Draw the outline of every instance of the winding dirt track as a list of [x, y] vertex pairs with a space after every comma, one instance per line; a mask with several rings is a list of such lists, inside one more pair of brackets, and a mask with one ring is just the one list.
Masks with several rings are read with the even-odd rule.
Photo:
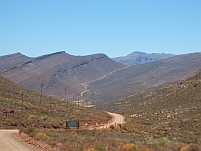
[[[110, 121], [106, 124], [102, 126], [96, 127], [96, 129], [102, 129], [107, 128], [111, 125], [124, 124], [125, 123], [124, 118], [125, 120], [125, 117], [119, 114], [107, 112], [109, 114], [113, 117], [111, 121]], [[91, 128], [90, 130], [94, 129], [95, 128]]]
[[[40, 149], [33, 146], [34, 145], [28, 146], [29, 144], [27, 142], [23, 142], [18, 138], [16, 137], [19, 132], [19, 130], [0, 130], [0, 151], [39, 151]], [[124, 120], [125, 117], [119, 114], [118, 114], [107, 112], [109, 114], [114, 117], [112, 119], [112, 120], [103, 126], [100, 126], [95, 129], [100, 129], [107, 128], [111, 125], [121, 124], [125, 123]], [[91, 128], [91, 130], [93, 129], [95, 128]]]
[[117, 124], [124, 124], [125, 123], [124, 118], [125, 120], [125, 117], [119, 114], [107, 112], [109, 114], [114, 117], [113, 118], [113, 119], [111, 123], [110, 124], [110, 125]]
[[90, 90], [87, 89], [87, 88], [90, 83], [101, 80], [110, 75], [116, 72], [127, 68], [131, 66], [130, 65], [126, 66], [123, 68], [122, 68], [112, 71], [109, 73], [97, 79], [81, 84], [84, 86], [85, 89], [82, 93], [81, 91], [81, 95], [82, 97], [84, 93]]
[[14, 139], [13, 135], [17, 134], [20, 132], [17, 130], [0, 130], [0, 151], [33, 151], [29, 149], [23, 145], [15, 139]]

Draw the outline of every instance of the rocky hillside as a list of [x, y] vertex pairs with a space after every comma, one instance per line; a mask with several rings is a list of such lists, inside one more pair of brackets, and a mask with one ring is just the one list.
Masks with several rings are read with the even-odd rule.
[[[130, 95], [134, 93], [169, 82], [185, 79], [201, 68], [201, 53], [195, 53], [183, 55], [180, 55], [170, 58], [139, 65], [131, 66], [125, 66], [114, 61], [103, 54], [97, 54], [85, 56], [73, 56], [63, 52], [56, 52], [58, 53], [49, 54], [34, 58], [30, 58], [17, 53], [13, 55], [19, 57], [13, 57], [12, 61], [7, 60], [10, 64], [0, 64], [1, 71], [1, 75], [15, 82], [22, 86], [41, 93], [41, 87], [44, 94], [61, 99], [64, 99], [66, 95], [69, 98], [76, 98], [78, 97], [82, 100], [86, 100], [90, 102], [94, 102], [96, 104], [102, 104]], [[7, 59], [0, 57], [0, 61]], [[7, 56], [7, 58], [12, 58], [11, 56]]]
[[162, 60], [149, 63], [132, 66], [130, 66], [124, 69], [111, 74], [99, 80], [89, 83], [86, 87], [89, 89], [84, 94], [85, 97], [91, 100], [93, 100], [100, 104], [106, 102], [118, 99], [149, 88], [161, 85], [162, 84], [170, 82], [184, 79], [190, 76], [195, 72], [201, 69], [201, 53], [191, 53], [193, 54], [180, 55], [170, 58]]
[[136, 51], [124, 57], [120, 57], [114, 58], [112, 59], [115, 60], [115, 61], [125, 65], [134, 65], [147, 63], [160, 60], [165, 59], [176, 56], [172, 54], [157, 53], [153, 53], [149, 54], [142, 52], [141, 52]]
[[34, 58], [31, 58], [21, 54], [22, 53], [14, 53], [16, 54], [12, 54], [4, 56], [0, 56], [0, 73], [3, 73], [4, 71], [9, 69], [12, 68], [16, 67], [23, 63], [33, 59]]
[[11, 113], [6, 115], [2, 113], [0, 115], [0, 128], [17, 128], [33, 126], [36, 128], [46, 128], [44, 127], [51, 128], [49, 127], [58, 128], [62, 127], [65, 128], [65, 122], [67, 119], [72, 120], [79, 120], [82, 127], [87, 122], [92, 125], [96, 122], [103, 122], [108, 119], [108, 114], [101, 111], [89, 108], [85, 108], [80, 106], [79, 107], [71, 102], [67, 102], [58, 100], [52, 97], [44, 96], [43, 94], [42, 99], [40, 94], [30, 90], [24, 88], [20, 86], [1, 76], [0, 77], [0, 111], [6, 110], [10, 110], [14, 111], [14, 114]]
[[[0, 58], [0, 61], [4, 61], [4, 64], [0, 64], [0, 68], [5, 70], [1, 70], [1, 75], [22, 86], [35, 91], [40, 92], [42, 85], [43, 93], [59, 98], [64, 98], [65, 88], [66, 88], [67, 96], [72, 96], [79, 92], [81, 92], [84, 88], [83, 83], [93, 80], [95, 80], [115, 70], [123, 68], [124, 66], [112, 60], [103, 54], [97, 54], [86, 56], [73, 56], [68, 54], [64, 52], [58, 52], [56, 53], [50, 54], [42, 56], [35, 58], [30, 58], [26, 57], [19, 54], [17, 55], [21, 57], [17, 57], [16, 53], [13, 58], [12, 55], [7, 56], [7, 61], [4, 56]], [[9, 62], [10, 59], [14, 64], [7, 65], [6, 61], [7, 62]], [[29, 58], [25, 59], [24, 58]]]
[[112, 102], [101, 107], [107, 110], [113, 112], [124, 113], [132, 118], [134, 122], [144, 120], [148, 123], [156, 123], [153, 125], [156, 125], [155, 130], [159, 129], [172, 140], [179, 141], [184, 143], [188, 143], [201, 144], [201, 92], [201, 69], [192, 76], [183, 81], [176, 82], [163, 85], [133, 94], [120, 100]]

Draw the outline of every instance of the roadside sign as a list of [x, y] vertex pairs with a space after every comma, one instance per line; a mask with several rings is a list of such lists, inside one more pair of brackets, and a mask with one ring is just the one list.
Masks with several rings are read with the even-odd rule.
[[79, 128], [79, 121], [66, 121], [66, 128], [75, 127], [75, 128]]

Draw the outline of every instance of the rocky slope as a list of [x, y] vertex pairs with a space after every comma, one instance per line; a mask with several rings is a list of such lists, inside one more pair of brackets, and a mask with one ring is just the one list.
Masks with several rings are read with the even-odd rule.
[[101, 79], [88, 84], [88, 91], [83, 95], [87, 98], [95, 101], [99, 104], [110, 101], [118, 99], [132, 94], [136, 92], [160, 85], [165, 83], [184, 79], [190, 76], [195, 72], [201, 68], [201, 53], [193, 53], [191, 54], [179, 55], [175, 57], [170, 58], [149, 63], [132, 66], [130, 66], [122, 70], [120, 70]]
[[[2, 68], [1, 75], [20, 85], [24, 87], [35, 91], [40, 92], [42, 84], [43, 82], [43, 93], [59, 98], [64, 98], [65, 88], [66, 88], [67, 96], [72, 96], [80, 92], [84, 89], [83, 83], [100, 78], [101, 77], [110, 72], [124, 67], [124, 65], [117, 63], [109, 58], [103, 54], [97, 54], [85, 56], [73, 56], [68, 54], [64, 52], [56, 52], [58, 53], [49, 54], [34, 58], [29, 58], [19, 54], [12, 57], [13, 55], [8, 56], [6, 62], [0, 65], [0, 68]], [[7, 64], [10, 58], [12, 64]], [[0, 61], [4, 61], [5, 59], [1, 57]]]
[[162, 135], [170, 137], [170, 140], [178, 141], [189, 144], [192, 143], [201, 145], [201, 93], [201, 70], [185, 80], [166, 84], [133, 94], [117, 101], [112, 102], [108, 104], [105, 104], [102, 108], [111, 112], [124, 113], [132, 118], [134, 122], [141, 121], [145, 121], [150, 124], [151, 123], [156, 126], [155, 130], [163, 131]]

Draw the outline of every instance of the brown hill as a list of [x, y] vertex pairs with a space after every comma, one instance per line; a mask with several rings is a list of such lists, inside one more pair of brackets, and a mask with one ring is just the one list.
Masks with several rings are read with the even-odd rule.
[[8, 55], [2, 56], [0, 56], [0, 73], [6, 72], [4, 71], [7, 70], [11, 68], [14, 68], [25, 62], [30, 61], [28, 60], [32, 60], [32, 58], [26, 56], [21, 54], [22, 53], [17, 53]]
[[79, 92], [81, 92], [84, 88], [83, 83], [93, 80], [95, 80], [101, 77], [110, 72], [124, 67], [124, 66], [110, 59], [104, 54], [97, 54], [86, 56], [73, 56], [68, 54], [64, 52], [59, 52], [55, 53], [42, 56], [35, 58], [27, 58], [21, 55], [20, 54], [21, 58], [17, 57], [12, 57], [13, 55], [8, 56], [13, 63], [16, 63], [7, 65], [7, 63], [1, 64], [0, 67], [5, 70], [1, 71], [1, 75], [22, 86], [32, 90], [40, 92], [41, 88], [41, 84], [43, 83], [43, 91], [45, 94], [53, 96], [59, 98], [64, 98], [65, 88], [68, 96], [72, 96]]
[[71, 102], [67, 102], [58, 100], [52, 97], [42, 95], [42, 99], [40, 102], [41, 95], [35, 92], [24, 88], [20, 86], [1, 76], [0, 77], [0, 111], [7, 110], [13, 110], [15, 114], [11, 114], [7, 116], [4, 114], [0, 113], [0, 127], [7, 128], [16, 128], [27, 127], [31, 126], [38, 128], [51, 127], [56, 128], [60, 128], [61, 126], [65, 128], [65, 120], [79, 120], [82, 127], [87, 122], [92, 125], [96, 122], [103, 122], [108, 119], [108, 114], [98, 110], [89, 108], [85, 108], [80, 106], [79, 107]]
[[181, 55], [174, 57], [166, 59], [145, 64], [137, 65], [128, 67], [122, 70], [117, 71], [103, 78], [93, 82], [88, 83], [88, 90], [82, 95], [85, 97], [96, 102], [98, 104], [104, 103], [124, 97], [148, 88], [154, 87], [165, 83], [184, 79], [188, 77], [195, 72], [201, 68], [201, 53], [190, 53], [192, 54]]
[[159, 130], [164, 132], [164, 135], [168, 136], [172, 140], [176, 140], [185, 143], [190, 143], [201, 144], [201, 92], [201, 69], [198, 72], [186, 80], [175, 83], [170, 83], [153, 88], [143, 91], [134, 94], [117, 101], [112, 102], [101, 107], [107, 110], [113, 112], [124, 113], [132, 117], [133, 122], [145, 121], [151, 125], [154, 123], [155, 127]]

